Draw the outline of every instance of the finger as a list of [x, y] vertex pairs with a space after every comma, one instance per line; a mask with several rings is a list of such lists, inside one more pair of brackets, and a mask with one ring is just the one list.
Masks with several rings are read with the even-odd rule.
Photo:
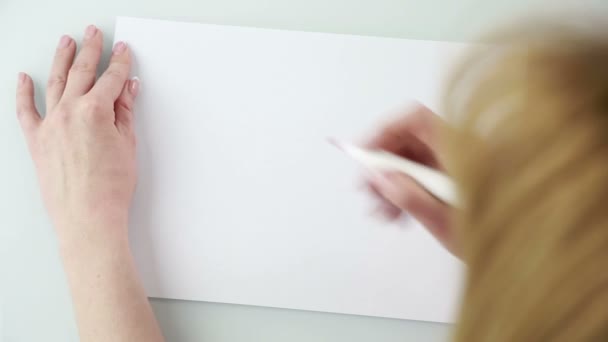
[[401, 137], [404, 132], [413, 132], [418, 139], [427, 144], [432, 145], [434, 142], [431, 135], [432, 125], [432, 119], [437, 116], [429, 108], [421, 104], [417, 103], [413, 109], [407, 111], [407, 114], [399, 117], [385, 124], [378, 133], [373, 136], [368, 142], [368, 146], [373, 147], [380, 147], [387, 148], [395, 144], [398, 144]]
[[381, 149], [401, 155], [433, 167], [438, 167], [438, 162], [435, 155], [436, 143], [436, 132], [437, 120], [440, 120], [431, 110], [422, 105], [418, 105], [410, 114], [388, 123], [374, 136], [366, 144], [367, 148]]
[[398, 208], [394, 206], [383, 201], [377, 204], [373, 212], [374, 215], [379, 217], [384, 220], [389, 221], [395, 221], [401, 216], [403, 212]]
[[64, 34], [60, 40], [55, 55], [47, 85], [47, 94], [46, 98], [47, 108], [51, 109], [58, 103], [62, 96], [65, 89], [69, 70], [72, 65], [74, 58], [76, 49], [76, 45], [72, 38]]
[[82, 47], [69, 71], [68, 78], [64, 94], [71, 97], [80, 96], [86, 94], [91, 88], [95, 82], [97, 69], [101, 56], [103, 44], [103, 33], [92, 25], [86, 29]]
[[120, 96], [127, 81], [131, 67], [131, 60], [127, 45], [123, 42], [119, 42], [115, 44], [109, 66], [90, 92], [96, 96], [112, 102], [116, 101]]
[[34, 87], [32, 79], [24, 73], [19, 73], [16, 100], [16, 110], [19, 122], [26, 137], [29, 140], [33, 131], [37, 128], [41, 121], [41, 118], [35, 106]]
[[447, 222], [450, 209], [447, 205], [433, 196], [411, 178], [400, 173], [386, 173], [373, 178], [372, 182], [381, 196], [398, 208], [409, 213], [421, 223], [434, 235], [441, 241], [444, 241], [447, 233]]
[[121, 93], [115, 103], [116, 123], [117, 128], [124, 134], [128, 135], [133, 133], [133, 109], [134, 101], [139, 91], [139, 78], [133, 78], [125, 83]]
[[365, 187], [367, 191], [377, 202], [377, 208], [387, 209], [383, 211], [389, 211], [394, 212], [396, 211], [401, 212], [401, 209], [397, 207], [386, 199], [384, 197], [380, 191], [378, 187], [374, 182], [368, 181]]

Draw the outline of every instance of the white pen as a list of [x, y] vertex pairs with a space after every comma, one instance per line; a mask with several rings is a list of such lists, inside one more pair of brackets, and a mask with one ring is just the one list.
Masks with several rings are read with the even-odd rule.
[[411, 177], [433, 195], [445, 203], [453, 206], [457, 206], [457, 197], [456, 188], [451, 179], [444, 174], [436, 170], [386, 151], [380, 150], [371, 150], [358, 147], [352, 144], [337, 141], [333, 139], [328, 140], [356, 161], [373, 170], [380, 171], [397, 171], [405, 174]]

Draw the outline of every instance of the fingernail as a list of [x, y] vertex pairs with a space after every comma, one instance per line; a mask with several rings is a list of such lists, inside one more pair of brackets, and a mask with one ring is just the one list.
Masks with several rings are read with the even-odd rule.
[[133, 96], [134, 97], [138, 95], [140, 85], [140, 81], [138, 77], [133, 77], [130, 82], [129, 89], [129, 91]]
[[26, 74], [22, 72], [19, 72], [18, 75], [18, 84], [19, 86], [23, 85], [26, 79]]
[[126, 43], [122, 42], [117, 42], [114, 46], [113, 50], [113, 54], [115, 55], [119, 55], [123, 53], [126, 49], [127, 46]]
[[68, 35], [63, 35], [60, 40], [58, 46], [59, 49], [68, 47], [71, 41], [71, 37], [67, 36]]
[[84, 39], [89, 39], [93, 37], [96, 33], [98, 29], [93, 25], [89, 25], [86, 29]]

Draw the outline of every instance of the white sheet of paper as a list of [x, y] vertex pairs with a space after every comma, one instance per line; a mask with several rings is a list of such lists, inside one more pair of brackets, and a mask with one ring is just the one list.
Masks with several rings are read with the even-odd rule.
[[142, 80], [136, 113], [140, 177], [132, 211], [130, 238], [136, 261], [149, 296], [443, 322], [452, 322], [456, 310], [462, 271], [460, 263], [450, 255], [414, 220], [392, 226], [370, 215], [374, 203], [357, 187], [362, 175], [356, 164], [325, 141], [328, 136], [349, 139], [363, 138], [388, 117], [400, 112], [413, 98], [437, 109], [442, 72], [452, 56], [463, 48], [461, 44], [209, 25], [128, 18], [117, 19], [115, 39], [128, 42], [136, 59], [134, 74]]

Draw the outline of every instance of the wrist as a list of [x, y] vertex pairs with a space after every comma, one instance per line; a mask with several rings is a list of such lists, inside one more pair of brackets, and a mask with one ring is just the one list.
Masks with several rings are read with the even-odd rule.
[[128, 249], [128, 218], [125, 214], [124, 218], [119, 216], [98, 218], [94, 216], [82, 217], [72, 217], [68, 219], [58, 220], [55, 225], [59, 246], [62, 253], [76, 254], [95, 253], [106, 251], [121, 252]]

